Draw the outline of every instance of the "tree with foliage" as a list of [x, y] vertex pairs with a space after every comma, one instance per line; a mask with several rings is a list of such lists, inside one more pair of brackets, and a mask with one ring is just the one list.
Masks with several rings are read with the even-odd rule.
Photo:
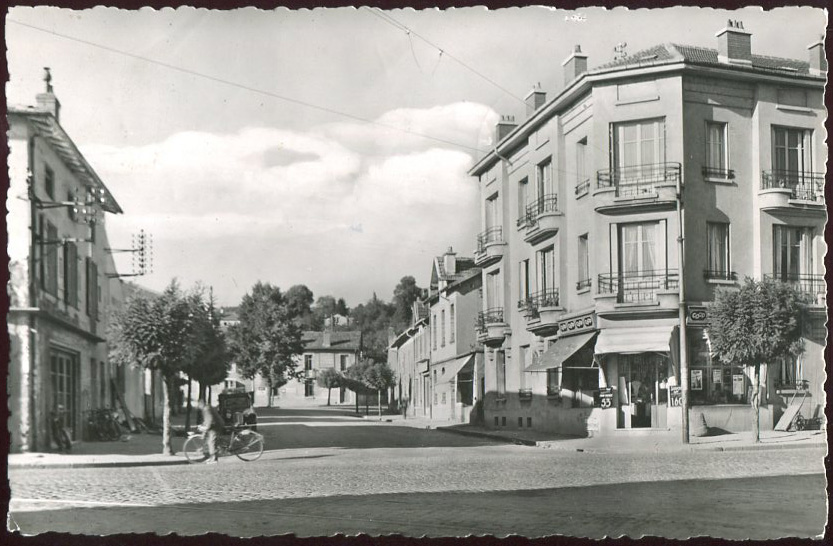
[[346, 370], [343, 375], [341, 381], [341, 385], [355, 393], [355, 410], [358, 415], [359, 411], [359, 394], [365, 395], [365, 414], [369, 414], [368, 401], [368, 396], [372, 390], [366, 383], [364, 370], [369, 362], [365, 360], [357, 362]]
[[344, 298], [339, 298], [336, 302], [335, 309], [335, 313], [347, 317], [349, 314], [349, 309]]
[[335, 368], [326, 368], [318, 372], [316, 380], [319, 387], [328, 389], [328, 396], [327, 405], [331, 406], [331, 389], [340, 387], [342, 378], [341, 374]]
[[755, 430], [755, 441], [759, 442], [760, 379], [762, 366], [773, 364], [782, 358], [795, 357], [803, 351], [800, 326], [803, 298], [790, 284], [772, 280], [757, 281], [748, 277], [739, 290], [719, 290], [715, 300], [709, 311], [709, 325], [707, 329], [712, 352], [724, 362], [749, 367], [754, 371], [752, 396], [750, 402], [754, 410]]
[[272, 393], [274, 389], [283, 385], [291, 378], [297, 376], [295, 357], [303, 353], [302, 327], [294, 321], [285, 297], [278, 288], [268, 283], [257, 282], [250, 293], [244, 296], [239, 308], [239, 323], [229, 329], [229, 340], [233, 358], [244, 377], [251, 378], [259, 374], [266, 380], [269, 388], [269, 407], [272, 402]]
[[395, 311], [395, 307], [377, 298], [374, 292], [373, 298], [365, 304], [358, 304], [351, 312], [354, 322], [354, 327], [362, 331], [363, 349], [366, 356], [375, 360], [386, 360], [388, 343], [388, 328], [392, 326], [392, 321]]
[[170, 425], [171, 405], [178, 383], [180, 373], [194, 361], [201, 348], [200, 334], [190, 300], [181, 291], [177, 282], [173, 280], [160, 296], [152, 298], [140, 293], [135, 294], [127, 301], [123, 310], [114, 317], [111, 335], [111, 359], [121, 364], [137, 365], [150, 370], [160, 370], [165, 386], [163, 400], [163, 454], [171, 455], [171, 429]]
[[422, 293], [422, 289], [418, 287], [413, 276], [406, 276], [401, 278], [394, 290], [393, 303], [395, 308], [393, 328], [397, 331], [399, 331], [410, 326], [412, 319], [412, 309], [413, 303], [419, 299]]
[[216, 308], [213, 292], [210, 292], [206, 302], [204, 292], [200, 289], [196, 289], [188, 298], [197, 331], [198, 350], [194, 361], [188, 365], [184, 371], [188, 378], [188, 387], [185, 430], [190, 430], [191, 404], [192, 394], [191, 390], [193, 381], [197, 381], [199, 385], [199, 399], [204, 400], [207, 387], [224, 381], [227, 376], [230, 365], [230, 356], [224, 335], [220, 327], [220, 316]]
[[308, 328], [312, 328], [312, 323], [313, 319], [311, 307], [314, 301], [313, 293], [305, 284], [291, 286], [286, 292], [285, 297], [289, 314], [298, 322]]
[[386, 362], [372, 359], [364, 359], [348, 369], [349, 375], [360, 384], [364, 388], [365, 394], [369, 391], [375, 391], [377, 395], [377, 402], [378, 414], [381, 418], [381, 392], [387, 389], [395, 383], [395, 374]]

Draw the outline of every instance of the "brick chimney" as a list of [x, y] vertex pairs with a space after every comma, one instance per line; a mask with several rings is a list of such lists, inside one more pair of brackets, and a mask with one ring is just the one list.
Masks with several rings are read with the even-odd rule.
[[443, 257], [443, 265], [447, 276], [456, 274], [456, 254], [450, 246]]
[[811, 75], [821, 75], [826, 74], [828, 69], [824, 45], [824, 36], [821, 36], [817, 41], [807, 46], [809, 53], [809, 67]]
[[46, 89], [45, 93], [38, 94], [36, 97], [38, 109], [49, 112], [55, 117], [55, 118], [59, 123], [60, 103], [54, 93], [51, 82], [52, 79], [50, 69], [49, 67], [44, 67], [44, 74], [43, 79], [46, 85]]
[[751, 48], [751, 33], [744, 30], [742, 21], [733, 20], [729, 20], [726, 27], [717, 33], [718, 43], [718, 61], [724, 63], [751, 64], [752, 57]]
[[587, 56], [581, 52], [581, 48], [580, 45], [576, 45], [570, 55], [562, 64], [564, 71], [564, 83], [565, 87], [580, 76], [587, 71]]
[[496, 124], [495, 135], [495, 144], [501, 141], [505, 137], [514, 129], [517, 127], [514, 116], [510, 116], [501, 116], [500, 121]]
[[541, 88], [540, 83], [538, 83], [529, 93], [525, 98], [526, 106], [526, 113], [527, 117], [531, 116], [534, 112], [544, 104], [546, 100], [546, 93]]

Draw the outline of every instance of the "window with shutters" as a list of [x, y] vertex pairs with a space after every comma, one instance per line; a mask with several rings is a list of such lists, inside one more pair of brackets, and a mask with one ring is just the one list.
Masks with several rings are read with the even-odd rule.
[[77, 245], [73, 242], [65, 242], [64, 247], [64, 300], [67, 305], [78, 309], [78, 292], [79, 288], [78, 277], [78, 256]]

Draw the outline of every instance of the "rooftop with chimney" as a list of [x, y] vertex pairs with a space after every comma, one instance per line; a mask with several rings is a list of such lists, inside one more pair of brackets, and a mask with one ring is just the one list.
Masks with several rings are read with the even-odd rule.
[[329, 350], [346, 352], [359, 351], [361, 348], [361, 341], [362, 337], [360, 331], [325, 331], [321, 332], [317, 331], [303, 331], [302, 342], [306, 351], [321, 350], [325, 351]]

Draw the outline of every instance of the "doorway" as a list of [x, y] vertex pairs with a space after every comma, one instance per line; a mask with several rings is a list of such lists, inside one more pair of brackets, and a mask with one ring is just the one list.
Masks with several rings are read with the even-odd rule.
[[665, 356], [655, 353], [642, 353], [638, 354], [619, 355], [619, 416], [617, 424], [618, 428], [665, 428], [667, 424], [668, 387], [667, 383], [669, 362]]

